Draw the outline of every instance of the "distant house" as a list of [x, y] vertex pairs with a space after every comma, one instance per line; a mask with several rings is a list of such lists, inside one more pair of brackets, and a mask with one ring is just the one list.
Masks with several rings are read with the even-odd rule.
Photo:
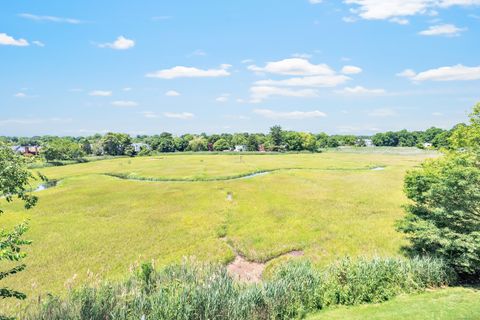
[[132, 143], [132, 146], [137, 153], [139, 152], [143, 149], [151, 150], [149, 149], [151, 149], [150, 145], [149, 145], [145, 143]]
[[41, 148], [42, 147], [38, 146], [34, 145], [36, 146], [13, 146], [11, 147], [14, 152], [24, 155], [28, 156], [32, 156], [39, 155]]
[[370, 139], [364, 139], [365, 146], [368, 147], [373, 147], [374, 145], [372, 140]]
[[247, 151], [247, 146], [245, 145], [236, 145], [234, 149], [235, 152], [243, 152]]
[[426, 148], [431, 148], [433, 146], [432, 143], [426, 142], [424, 144], [423, 142], [423, 147]]

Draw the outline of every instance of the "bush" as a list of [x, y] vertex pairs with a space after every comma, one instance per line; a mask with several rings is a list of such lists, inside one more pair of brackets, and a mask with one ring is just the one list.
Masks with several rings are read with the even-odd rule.
[[418, 291], [449, 284], [452, 279], [447, 267], [440, 260], [426, 259], [403, 260], [378, 258], [371, 260], [362, 259], [357, 261], [349, 259], [342, 260], [323, 271], [318, 270], [306, 261], [291, 262], [277, 268], [269, 279], [261, 284], [249, 285], [237, 283], [228, 275], [225, 267], [190, 262], [168, 267], [160, 271], [155, 271], [151, 264], [145, 264], [129, 279], [120, 283], [105, 282], [95, 286], [86, 286], [71, 292], [66, 300], [50, 296], [44, 301], [34, 305], [22, 315], [21, 319], [63, 319], [233, 319], [286, 319], [299, 317], [327, 306], [340, 304], [349, 305], [364, 303], [385, 301], [398, 294]]
[[421, 170], [416, 170], [408, 173], [405, 179], [406, 196], [414, 202], [406, 207], [407, 215], [399, 225], [399, 229], [407, 234], [411, 243], [410, 247], [406, 248], [409, 253], [415, 255], [431, 255], [445, 260], [462, 278], [477, 277], [480, 273], [480, 217], [479, 213], [480, 193], [480, 168], [476, 157], [468, 154], [453, 154], [441, 159], [430, 161], [424, 164]]

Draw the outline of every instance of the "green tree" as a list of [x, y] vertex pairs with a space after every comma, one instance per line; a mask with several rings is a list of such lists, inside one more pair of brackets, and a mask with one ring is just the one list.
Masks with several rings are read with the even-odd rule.
[[85, 154], [80, 145], [76, 142], [63, 138], [59, 138], [51, 141], [43, 147], [42, 152], [43, 155], [47, 161], [62, 160], [77, 160], [85, 156]]
[[120, 155], [124, 155], [127, 147], [131, 145], [132, 141], [130, 136], [126, 134], [118, 133], [108, 133], [100, 140], [100, 144], [103, 149], [103, 152], [109, 155], [116, 156]]
[[284, 141], [284, 135], [281, 126], [280, 126], [277, 125], [270, 128], [270, 138], [269, 136], [272, 145], [277, 148], [279, 148], [283, 145]]
[[[25, 158], [13, 153], [11, 149], [5, 145], [0, 144], [0, 197], [3, 197], [7, 202], [11, 202], [16, 198], [22, 200], [26, 209], [32, 208], [37, 202], [37, 197], [30, 194], [29, 189], [30, 189], [29, 182], [33, 177], [31, 173], [27, 170]], [[21, 251], [22, 247], [31, 243], [31, 242], [22, 238], [29, 225], [25, 222], [16, 226], [13, 231], [0, 230], [0, 262], [8, 261], [10, 266], [12, 262], [18, 262], [25, 257], [25, 253]], [[26, 295], [23, 293], [7, 287], [0, 286], [0, 299], [10, 298], [25, 299]], [[22, 271], [26, 268], [25, 264], [21, 264], [0, 272], [0, 281], [6, 278]], [[9, 319], [4, 316], [0, 315], [0, 319]], [[0, 214], [4, 212], [0, 208]]]
[[207, 151], [208, 149], [208, 144], [207, 140], [203, 137], [199, 136], [200, 137], [196, 137], [189, 141], [187, 149], [189, 151], [196, 151], [194, 152], [203, 151]]
[[220, 151], [229, 150], [230, 148], [230, 146], [227, 140], [223, 139], [218, 139], [213, 145], [213, 149], [216, 151]]
[[426, 254], [442, 258], [454, 268], [461, 277], [480, 277], [480, 158], [478, 140], [478, 129], [480, 110], [477, 105], [471, 116], [471, 125], [460, 128], [461, 132], [451, 138], [455, 142], [467, 149], [463, 152], [450, 152], [445, 157], [425, 162], [421, 169], [409, 172], [405, 179], [405, 187], [406, 195], [413, 202], [406, 207], [407, 215], [399, 224], [399, 229], [408, 235], [411, 245], [406, 249], [413, 254]]

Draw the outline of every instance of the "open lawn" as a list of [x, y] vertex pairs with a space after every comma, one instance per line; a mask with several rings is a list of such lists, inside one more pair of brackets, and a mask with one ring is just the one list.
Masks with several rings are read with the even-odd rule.
[[[235, 258], [235, 251], [242, 253], [248, 260], [272, 263], [276, 257], [293, 250], [302, 250], [305, 256], [321, 266], [343, 256], [399, 255], [399, 249], [404, 242], [401, 235], [395, 231], [395, 223], [403, 214], [402, 206], [406, 201], [402, 189], [404, 173], [433, 154], [414, 151], [401, 153], [389, 152], [355, 153], [351, 152], [331, 152], [320, 154], [252, 155], [165, 155], [141, 158], [124, 158], [35, 170], [60, 181], [57, 186], [37, 193], [40, 199], [37, 207], [29, 211], [24, 211], [20, 203], [9, 204], [1, 203], [6, 213], [0, 217], [0, 224], [10, 226], [24, 219], [31, 219], [28, 237], [35, 242], [28, 248], [27, 269], [4, 283], [24, 291], [32, 298], [44, 292], [63, 293], [67, 279], [75, 278], [75, 285], [86, 280], [88, 271], [110, 278], [123, 277], [134, 262], [154, 260], [157, 266], [179, 261], [186, 256], [194, 256], [200, 260], [227, 263]], [[137, 178], [196, 180], [226, 179], [250, 173], [275, 170], [263, 175], [240, 179], [209, 181], [141, 181], [105, 175], [111, 173]], [[385, 170], [371, 170], [380, 166]]]
[[310, 320], [338, 320], [342, 319], [357, 320], [395, 320], [399, 319], [418, 320], [474, 320], [480, 318], [480, 290], [465, 288], [449, 288], [440, 290], [420, 294], [397, 297], [390, 301], [381, 304], [354, 306], [356, 307], [340, 307], [336, 309], [324, 311], [308, 318]]

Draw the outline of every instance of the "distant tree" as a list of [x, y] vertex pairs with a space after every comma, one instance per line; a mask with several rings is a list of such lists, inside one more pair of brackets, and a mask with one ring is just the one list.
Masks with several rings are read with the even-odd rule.
[[175, 137], [173, 140], [176, 152], [177, 151], [178, 151], [182, 152], [186, 150], [188, 146], [189, 142], [190, 141], [182, 137]]
[[108, 133], [100, 140], [100, 144], [102, 148], [104, 153], [113, 156], [124, 155], [127, 147], [131, 145], [132, 141], [130, 136], [126, 134], [118, 133]]
[[173, 152], [177, 149], [176, 148], [175, 142], [173, 136], [169, 133], [165, 132], [161, 134], [153, 136], [147, 139], [148, 144], [153, 148], [151, 149], [161, 152]]
[[280, 149], [282, 145], [283, 147], [284, 141], [284, 135], [281, 126], [280, 126], [277, 125], [270, 128], [270, 141], [274, 149]]
[[85, 156], [85, 152], [84, 152], [79, 144], [68, 139], [63, 138], [58, 138], [51, 141], [42, 148], [42, 154], [47, 161], [62, 160], [77, 160]]
[[[33, 177], [27, 168], [25, 158], [18, 155], [14, 154], [10, 148], [4, 144], [0, 144], [0, 196], [8, 202], [10, 202], [17, 198], [23, 201], [26, 209], [32, 208], [37, 202], [37, 198], [29, 193], [29, 182]], [[25, 257], [25, 253], [21, 251], [22, 247], [31, 243], [30, 241], [23, 239], [23, 234], [28, 230], [28, 226], [25, 222], [16, 226], [12, 232], [4, 230], [0, 230], [0, 262], [7, 261], [9, 268], [4, 271], [0, 271], [0, 280], [16, 274], [24, 270], [26, 266], [22, 264], [12, 267], [12, 263], [18, 262]], [[0, 299], [10, 298], [25, 299], [26, 295], [23, 293], [7, 287], [0, 286]], [[10, 319], [5, 316], [0, 314], [0, 319]], [[4, 212], [0, 208], [0, 214]]]
[[232, 146], [241, 145], [246, 145], [247, 143], [247, 139], [245, 135], [246, 134], [243, 134], [237, 133], [233, 135], [231, 141]]
[[288, 132], [284, 132], [283, 137], [284, 137], [283, 141], [285, 144], [287, 150], [290, 151], [301, 151], [303, 148], [302, 144], [303, 142], [302, 136], [298, 132], [292, 131], [286, 131]]
[[321, 133], [316, 135], [316, 148], [318, 149], [327, 148], [328, 146], [328, 135], [325, 133]]
[[230, 149], [230, 145], [227, 140], [219, 138], [213, 145], [213, 149], [216, 151], [221, 151], [228, 150]]
[[246, 143], [248, 151], [258, 151], [259, 145], [259, 140], [256, 134], [250, 134], [247, 139], [247, 143]]
[[208, 143], [206, 138], [200, 136], [198, 137], [196, 137], [189, 141], [187, 149], [189, 151], [196, 151], [194, 152], [203, 151], [207, 151], [208, 149]]

